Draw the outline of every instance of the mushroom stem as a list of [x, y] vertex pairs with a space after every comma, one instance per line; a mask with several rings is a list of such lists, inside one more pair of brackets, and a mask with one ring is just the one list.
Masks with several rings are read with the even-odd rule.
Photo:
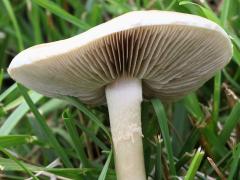
[[141, 119], [141, 112], [142, 90], [142, 85], [140, 80], [136, 79], [121, 79], [116, 81], [112, 84], [108, 85], [106, 89], [106, 96], [109, 112], [110, 123], [115, 155], [115, 164], [117, 176], [118, 180], [146, 180], [143, 152], [142, 136]]

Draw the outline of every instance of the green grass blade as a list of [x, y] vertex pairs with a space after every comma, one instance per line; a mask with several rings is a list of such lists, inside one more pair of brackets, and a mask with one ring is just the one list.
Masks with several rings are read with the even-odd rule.
[[236, 46], [236, 49], [239, 49], [240, 47], [240, 39], [235, 32], [230, 32], [230, 35], [233, 41]]
[[220, 19], [222, 23], [222, 26], [226, 28], [228, 19], [228, 15], [229, 13], [231, 0], [225, 0], [224, 2], [223, 0], [223, 4], [221, 8], [221, 14]]
[[[205, 145], [207, 145], [210, 147], [210, 145], [214, 147], [213, 148], [212, 150], [216, 156], [223, 156], [227, 151], [226, 147], [225, 146], [217, 136], [215, 133], [215, 132], [211, 126], [207, 125], [204, 125], [207, 127], [201, 128], [200, 127], [199, 132], [204, 135], [204, 138], [210, 143]], [[205, 117], [204, 116], [197, 98], [195, 94], [192, 94], [184, 98], [184, 104], [191, 115], [199, 122], [203, 121]]]
[[64, 108], [66, 105], [65, 101], [58, 99], [51, 99], [39, 107], [39, 112], [40, 110], [41, 114], [48, 114], [56, 110]]
[[4, 76], [4, 70], [2, 68], [0, 71], [0, 91], [2, 89], [2, 85]]
[[226, 71], [224, 68], [223, 73], [229, 83], [231, 83], [231, 84], [236, 90], [237, 91], [240, 93], [240, 87], [239, 83], [236, 82], [231, 76], [232, 75], [229, 75], [227, 71]]
[[213, 129], [216, 129], [217, 125], [217, 122], [219, 114], [220, 99], [221, 85], [221, 72], [219, 72], [215, 75], [214, 80], [214, 88], [213, 105], [213, 109], [211, 123], [210, 123]]
[[175, 129], [173, 132], [172, 139], [173, 151], [174, 155], [175, 155], [179, 154], [181, 149], [184, 144], [183, 142], [187, 139], [187, 134], [189, 134], [185, 132], [191, 132], [191, 125], [187, 117], [188, 114], [186, 109], [183, 103], [183, 101], [179, 101], [174, 104], [173, 109], [172, 122], [173, 126]]
[[3, 0], [3, 3], [5, 7], [6, 8], [9, 15], [9, 17], [10, 17], [14, 27], [18, 41], [17, 40], [18, 44], [19, 50], [20, 51], [24, 49], [23, 40], [21, 34], [20, 29], [16, 20], [11, 4], [9, 0]]
[[[93, 172], [97, 175], [98, 170], [96, 173], [95, 173], [93, 169], [85, 168], [49, 168], [37, 166], [23, 162], [20, 163], [25, 166], [29, 171], [34, 172], [44, 171], [48, 172], [64, 177], [72, 179], [79, 179], [79, 180], [83, 179], [83, 175], [85, 175], [86, 176], [88, 172]], [[0, 156], [0, 167], [2, 167], [3, 168], [5, 172], [10, 172], [15, 171], [20, 172], [24, 172], [24, 168], [23, 170], [14, 160], [10, 159], [2, 158]], [[27, 178], [22, 178], [25, 179]]]
[[90, 121], [91, 120], [99, 126], [106, 134], [109, 138], [110, 140], [111, 138], [111, 136], [108, 130], [96, 116], [83, 105], [80, 101], [73, 97], [64, 97], [65, 100], [71, 104], [76, 107], [88, 117], [89, 117]]
[[239, 169], [237, 168], [239, 168], [240, 158], [240, 145], [239, 143], [233, 151], [233, 160], [230, 166], [230, 172], [228, 178], [228, 180], [233, 180], [236, 173], [239, 173]]
[[[5, 112], [6, 110], [6, 112], [11, 110], [15, 108], [25, 102], [24, 98], [21, 96], [17, 97], [15, 99], [8, 103], [4, 103], [6, 104], [3, 108]], [[43, 96], [37, 93], [38, 92], [32, 91], [30, 90], [28, 93], [31, 98], [33, 98], [35, 96]]]
[[68, 167], [72, 167], [71, 163], [63, 149], [58, 142], [53, 134], [51, 130], [46, 123], [46, 122], [42, 116], [39, 112], [31, 98], [30, 98], [26, 92], [25, 88], [21, 85], [18, 85], [18, 87], [25, 99], [32, 112], [36, 118], [41, 127], [44, 131], [49, 140], [49, 142], [52, 146], [56, 152], [62, 160], [64, 164]]
[[171, 10], [173, 6], [177, 3], [177, 0], [172, 0], [171, 2], [165, 10]]
[[184, 104], [186, 108], [191, 114], [191, 115], [199, 121], [202, 121], [204, 119], [204, 115], [201, 109], [201, 107], [197, 97], [195, 93], [191, 93], [191, 94], [185, 97], [184, 100]]
[[112, 155], [112, 149], [109, 154], [106, 162], [103, 168], [99, 177], [98, 176], [98, 180], [105, 180], [106, 178], [109, 167], [111, 161]]
[[28, 174], [35, 180], [40, 180], [38, 178], [34, 176], [32, 172], [29, 170], [28, 169], [28, 168], [23, 165], [25, 164], [23, 164], [16, 158], [7, 151], [0, 146], [0, 151], [1, 151], [5, 154], [11, 159], [15, 161], [16, 165], [17, 164]]
[[31, 0], [28, 0], [27, 3], [29, 7], [28, 11], [28, 15], [32, 25], [34, 34], [34, 38], [35, 44], [38, 44], [43, 42], [42, 37], [41, 31], [40, 18], [39, 13], [39, 9], [36, 4], [32, 3]]
[[198, 129], [194, 129], [189, 135], [187, 139], [186, 139], [184, 144], [181, 150], [180, 151], [179, 155], [182, 156], [183, 156], [185, 152], [190, 152], [196, 145], [200, 137], [200, 134]]
[[216, 14], [205, 4], [205, 7], [202, 6], [196, 3], [195, 3], [188, 1], [182, 1], [178, 4], [181, 5], [193, 5], [200, 8], [206, 17], [211, 20], [217, 23], [218, 24], [220, 24], [220, 21]]
[[161, 156], [162, 152], [161, 145], [161, 141], [159, 138], [156, 145], [156, 154], [155, 169], [155, 179], [159, 180], [163, 179], [162, 176], [162, 169]]
[[[81, 168], [45, 168], [45, 171], [49, 172], [62, 177], [66, 177], [67, 179], [65, 180], [89, 180], [96, 179], [97, 175], [97, 172], [92, 179], [91, 176], [94, 172], [94, 170], [93, 169]], [[66, 178], [62, 178], [63, 180]]]
[[80, 19], [70, 14], [61, 8], [56, 4], [52, 1], [46, 0], [33, 0], [33, 2], [44, 8], [48, 10], [54, 14], [67, 21], [71, 23], [84, 30], [86, 30], [90, 28], [90, 26], [86, 23], [84, 21], [78, 20]]
[[6, 104], [3, 108], [4, 111], [6, 112], [11, 110], [19, 106], [23, 103], [24, 103], [24, 98], [21, 96], [18, 97], [14, 99], [14, 100], [7, 104], [6, 102]]
[[97, 137], [95, 133], [94, 133], [89, 129], [81, 124], [82, 123], [77, 122], [78, 127], [84, 132], [85, 132], [88, 137], [93, 140], [93, 142], [103, 150], [108, 151], [109, 151], [109, 148]]
[[7, 147], [11, 147], [13, 146], [25, 144], [34, 142], [36, 139], [36, 137], [35, 136], [25, 135], [10, 135], [6, 136], [0, 136], [0, 143], [1, 147], [5, 148]]
[[194, 178], [199, 167], [203, 158], [204, 154], [204, 152], [199, 148], [195, 155], [194, 156], [189, 168], [185, 177], [184, 180], [194, 180]]
[[[6, 171], [23, 171], [23, 169], [16, 164], [16, 162], [12, 159], [8, 159], [0, 157], [0, 167], [1, 167]], [[28, 164], [24, 162], [21, 163], [28, 169], [33, 172], [35, 171], [39, 171], [43, 170], [43, 168], [36, 166]]]
[[8, 174], [4, 175], [6, 174], [1, 174], [0, 177], [4, 179], [18, 180], [25, 180], [25, 178], [17, 176], [11, 175], [6, 175]]
[[[7, 135], [14, 129], [17, 124], [25, 114], [29, 111], [29, 107], [27, 103], [25, 102], [18, 106], [18, 108], [13, 111], [11, 115], [7, 118], [3, 124], [0, 129], [0, 135]], [[43, 96], [39, 94], [34, 92], [31, 96], [32, 101], [35, 103], [42, 99], [43, 97]]]
[[162, 104], [159, 99], [152, 99], [151, 102], [155, 111], [158, 121], [161, 131], [162, 136], [164, 141], [165, 146], [167, 150], [167, 154], [169, 162], [169, 167], [171, 175], [171, 176], [175, 176], [176, 174], [176, 169], [175, 169], [173, 153], [171, 144], [170, 139], [169, 131], [168, 126], [168, 122], [163, 105]]
[[63, 113], [63, 117], [65, 125], [71, 138], [72, 139], [75, 150], [77, 153], [83, 165], [83, 167], [91, 167], [90, 162], [88, 160], [86, 155], [84, 151], [84, 147], [81, 141], [80, 140], [73, 117], [72, 116], [69, 111], [70, 110], [65, 110]]
[[229, 138], [231, 134], [231, 133], [236, 126], [238, 122], [239, 124], [240, 118], [240, 101], [238, 101], [233, 108], [230, 114], [226, 120], [222, 131], [220, 135], [219, 136], [219, 137], [224, 144]]
[[0, 95], [0, 103], [2, 101], [9, 95], [14, 91], [17, 89], [17, 84], [15, 83], [11, 86]]
[[[205, 139], [209, 142], [205, 145], [209, 145], [207, 146], [211, 147], [211, 150], [213, 154], [213, 156], [217, 157], [221, 157], [225, 155], [228, 151], [228, 150], [225, 146], [225, 145], [220, 138], [216, 135], [211, 127], [207, 126], [207, 127], [200, 129], [200, 132], [204, 135]], [[209, 146], [210, 145], [212, 146]]]
[[[233, 59], [235, 63], [239, 66], [240, 66], [240, 52], [238, 48], [235, 44], [233, 44]], [[234, 42], [234, 40], [232, 41]]]

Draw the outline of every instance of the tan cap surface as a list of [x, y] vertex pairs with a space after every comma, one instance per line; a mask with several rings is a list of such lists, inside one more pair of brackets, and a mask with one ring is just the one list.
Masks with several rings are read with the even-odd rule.
[[135, 78], [142, 79], [144, 97], [159, 97], [163, 100], [173, 100], [183, 96], [190, 91], [197, 89], [217, 71], [224, 67], [229, 61], [232, 55], [232, 46], [228, 35], [216, 24], [204, 18], [198, 16], [173, 12], [155, 11], [134, 11], [115, 18], [112, 20], [97, 26], [81, 34], [65, 40], [35, 46], [21, 52], [14, 58], [9, 67], [8, 71], [11, 77], [25, 86], [50, 97], [60, 97], [65, 95], [77, 97], [84, 102], [92, 104], [105, 103], [105, 86], [120, 78]]

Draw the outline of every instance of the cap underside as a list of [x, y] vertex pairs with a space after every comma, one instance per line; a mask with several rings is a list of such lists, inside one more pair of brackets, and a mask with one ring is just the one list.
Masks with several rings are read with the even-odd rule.
[[155, 25], [134, 28], [114, 33], [93, 41], [79, 48], [74, 49], [61, 55], [57, 55], [38, 61], [15, 68], [9, 70], [12, 77], [29, 88], [33, 89], [47, 96], [54, 97], [60, 97], [65, 95], [78, 97], [81, 101], [91, 104], [105, 103], [105, 87], [112, 82], [125, 77], [142, 79], [144, 97], [158, 97], [164, 100], [173, 100], [183, 96], [190, 91], [197, 89], [207, 80], [213, 76], [216, 71], [222, 68], [229, 61], [232, 52], [229, 40], [218, 31], [210, 30], [203, 28], [180, 25]]

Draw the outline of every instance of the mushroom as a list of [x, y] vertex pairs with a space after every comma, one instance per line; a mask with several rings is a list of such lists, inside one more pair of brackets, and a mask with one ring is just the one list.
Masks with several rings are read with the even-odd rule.
[[107, 103], [115, 155], [115, 163], [118, 180], [146, 180], [143, 153], [141, 119], [141, 106], [142, 98], [148, 98], [157, 97], [164, 101], [178, 100], [189, 92], [197, 89], [228, 63], [232, 55], [232, 46], [229, 37], [221, 27], [207, 19], [198, 16], [180, 13], [153, 10], [151, 11], [136, 11], [127, 13], [95, 27], [81, 34], [68, 39], [35, 46], [21, 52], [14, 58], [9, 67], [8, 72], [13, 79], [31, 89], [50, 97], [74, 96], [85, 103], [94, 105]]

